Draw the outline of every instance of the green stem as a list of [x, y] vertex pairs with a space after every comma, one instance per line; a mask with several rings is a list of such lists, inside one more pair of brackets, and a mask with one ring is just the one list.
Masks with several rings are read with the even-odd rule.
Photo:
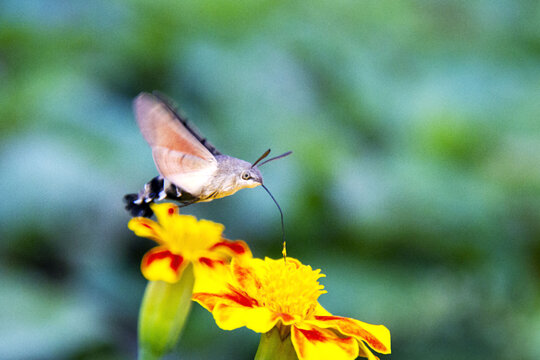
[[283, 360], [298, 360], [294, 347], [291, 341], [290, 334], [287, 334], [283, 339], [278, 328], [274, 327], [269, 333], [262, 334], [257, 352], [255, 356], [255, 360], [272, 360], [276, 359]]
[[172, 284], [161, 281], [149, 281], [146, 288], [139, 314], [139, 324], [138, 328], [139, 334], [139, 349], [138, 360], [151, 360], [158, 359], [171, 350], [176, 344], [179, 338], [191, 308], [191, 299], [194, 281], [193, 269], [191, 263], [184, 270], [180, 279], [177, 283]]
[[136, 359], [141, 360], [156, 360], [160, 359], [162, 355], [161, 354], [157, 354], [153, 352], [150, 349], [140, 348], [139, 347], [138, 358]]

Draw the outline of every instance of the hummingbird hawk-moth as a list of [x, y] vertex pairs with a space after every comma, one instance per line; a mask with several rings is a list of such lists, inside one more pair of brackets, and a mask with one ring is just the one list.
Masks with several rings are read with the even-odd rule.
[[139, 193], [125, 195], [126, 209], [134, 216], [152, 217], [151, 202], [167, 199], [178, 201], [183, 207], [198, 202], [205, 202], [231, 195], [241, 189], [262, 186], [268, 193], [275, 200], [263, 183], [263, 177], [258, 167], [270, 161], [285, 157], [293, 152], [290, 151], [262, 162], [270, 153], [270, 148], [253, 163], [223, 154], [219, 151], [182, 118], [168, 100], [161, 94], [154, 92], [153, 94], [141, 93], [134, 99], [133, 106], [136, 120], [143, 136], [150, 146], [155, 164], [159, 174], [146, 184]]

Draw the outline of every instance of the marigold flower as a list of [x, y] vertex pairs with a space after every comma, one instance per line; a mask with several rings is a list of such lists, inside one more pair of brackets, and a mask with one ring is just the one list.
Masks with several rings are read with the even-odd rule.
[[183, 271], [189, 263], [193, 263], [195, 279], [197, 279], [199, 273], [204, 273], [218, 266], [227, 264], [233, 256], [252, 256], [249, 248], [244, 241], [231, 241], [221, 237], [225, 226], [206, 220], [198, 220], [193, 216], [179, 214], [177, 205], [169, 203], [152, 204], [151, 207], [157, 218], [157, 222], [143, 217], [137, 217], [130, 220], [128, 226], [137, 236], [150, 238], [160, 244], [146, 253], [141, 264], [141, 270], [146, 279], [153, 281], [161, 280], [172, 284], [179, 280]]
[[[157, 222], [141, 217], [131, 219], [128, 226], [136, 235], [149, 238], [160, 244], [146, 253], [141, 264], [141, 271], [148, 281], [140, 311], [138, 332], [139, 346], [139, 359], [157, 359], [174, 348], [179, 338], [191, 308], [191, 297], [194, 290], [212, 291], [213, 287], [211, 279], [229, 264], [231, 258], [237, 256], [252, 256], [248, 246], [242, 241], [230, 241], [222, 238], [223, 225], [204, 220], [198, 221], [194, 216], [179, 215], [177, 206], [167, 203], [150, 205], [156, 216]], [[207, 279], [202, 282], [203, 287], [199, 286], [198, 278]]]
[[234, 259], [224, 275], [221, 290], [213, 292], [194, 292], [193, 299], [212, 313], [218, 326], [226, 331], [244, 326], [256, 332], [266, 333], [279, 331], [282, 341], [290, 339], [299, 359], [354, 359], [359, 356], [376, 359], [369, 347], [380, 353], [390, 353], [390, 334], [387, 328], [381, 325], [372, 325], [354, 319], [331, 315], [318, 302], [319, 296], [326, 292], [317, 280], [325, 275], [295, 259], [289, 257], [285, 259]]

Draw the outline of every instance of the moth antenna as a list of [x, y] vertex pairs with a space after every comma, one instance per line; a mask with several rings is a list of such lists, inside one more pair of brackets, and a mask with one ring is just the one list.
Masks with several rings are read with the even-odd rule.
[[252, 168], [258, 164], [256, 163], [258, 163], [262, 160], [268, 156], [271, 150], [272, 149], [269, 149], [263, 153], [251, 166], [251, 168]]
[[282, 154], [269, 159], [268, 159], [260, 164], [259, 167], [271, 161], [279, 159], [287, 156], [293, 153], [291, 152], [293, 151], [289, 151], [287, 152]]
[[283, 249], [283, 253], [284, 259], [286, 262], [286, 245], [285, 240], [284, 223], [284, 219], [282, 210], [274, 197], [268, 189], [264, 184], [260, 184], [270, 196], [276, 205], [280, 213], [281, 221], [282, 233]]

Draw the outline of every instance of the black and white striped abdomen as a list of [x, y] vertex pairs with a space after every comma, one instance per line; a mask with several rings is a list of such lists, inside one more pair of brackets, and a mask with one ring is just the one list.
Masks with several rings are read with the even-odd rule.
[[155, 177], [149, 182], [145, 184], [143, 189], [137, 194], [128, 194], [124, 196], [124, 201], [126, 204], [126, 209], [130, 212], [132, 216], [152, 217], [153, 213], [150, 207], [151, 202], [167, 199], [180, 202], [184, 206], [195, 202], [199, 200], [181, 189], [165, 179], [161, 175]]

